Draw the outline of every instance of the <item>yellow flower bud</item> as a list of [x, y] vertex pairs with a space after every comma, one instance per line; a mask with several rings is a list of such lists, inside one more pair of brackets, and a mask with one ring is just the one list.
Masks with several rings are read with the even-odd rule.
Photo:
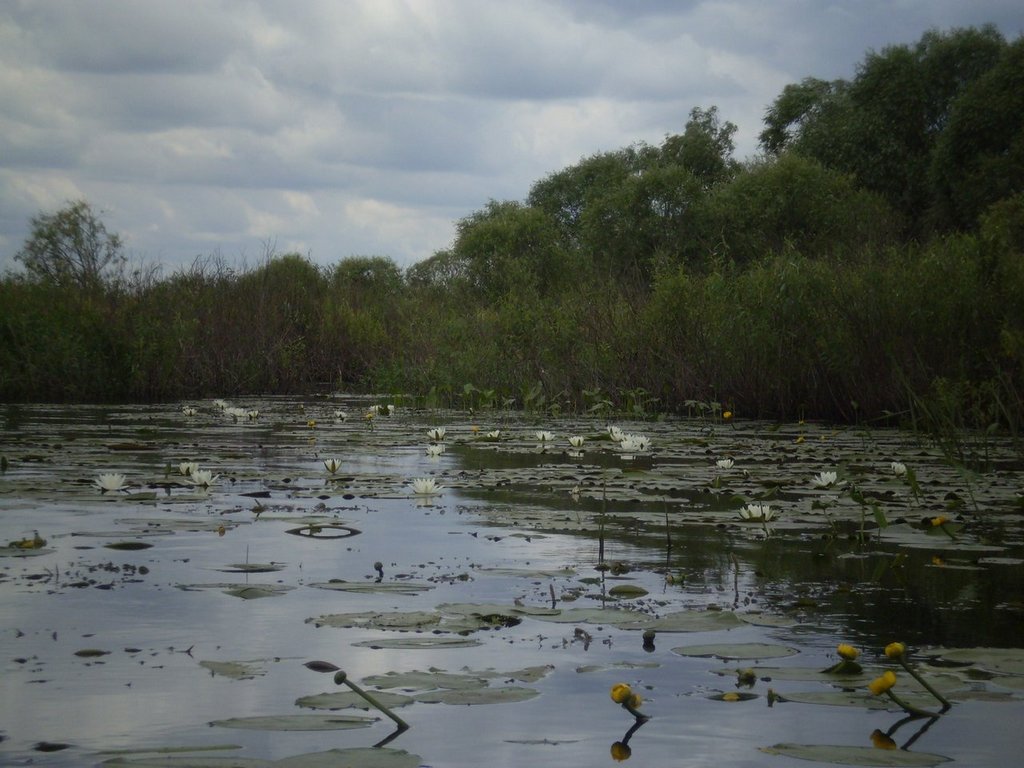
[[631, 748], [626, 744], [620, 741], [616, 741], [611, 747], [610, 753], [612, 758], [617, 761], [623, 761], [628, 760], [631, 756]]
[[618, 683], [611, 688], [610, 695], [612, 700], [616, 703], [621, 704], [629, 700], [632, 693], [630, 686], [624, 683]]
[[643, 701], [642, 697], [639, 694], [633, 693], [629, 696], [628, 702], [629, 706], [633, 709], [638, 709], [641, 705]]
[[890, 659], [897, 660], [904, 656], [906, 652], [906, 647], [904, 643], [900, 642], [894, 642], [887, 645], [884, 650], [885, 655]]
[[933, 518], [932, 518], [930, 522], [933, 527], [938, 527], [943, 525], [949, 522], [949, 518], [942, 516], [938, 516]]
[[859, 650], [853, 646], [848, 644], [838, 644], [837, 651], [838, 655], [844, 660], [851, 661], [855, 660], [859, 655]]
[[733, 702], [742, 700], [739, 694], [735, 692], [728, 692], [722, 695], [722, 701]]
[[890, 690], [895, 685], [897, 678], [894, 672], [887, 670], [884, 674], [873, 681], [867, 686], [873, 695], [880, 695]]

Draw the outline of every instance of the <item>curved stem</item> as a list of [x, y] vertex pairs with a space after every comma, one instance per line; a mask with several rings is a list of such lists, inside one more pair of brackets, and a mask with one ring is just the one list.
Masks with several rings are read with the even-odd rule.
[[899, 660], [900, 663], [906, 671], [943, 705], [944, 710], [951, 708], [950, 702], [937, 691], [934, 687], [924, 680], [921, 675], [909, 666], [904, 656], [900, 655]]

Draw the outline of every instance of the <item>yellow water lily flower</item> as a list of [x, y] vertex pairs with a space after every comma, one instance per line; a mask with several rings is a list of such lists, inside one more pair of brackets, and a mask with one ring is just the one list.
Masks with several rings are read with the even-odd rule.
[[884, 650], [886, 657], [890, 659], [897, 660], [903, 657], [906, 653], [906, 645], [901, 642], [894, 642], [887, 645]]
[[611, 699], [616, 703], [621, 704], [627, 702], [632, 694], [631, 688], [628, 684], [622, 683], [618, 683], [613, 685], [610, 691]]
[[37, 531], [33, 531], [33, 537], [15, 541], [13, 541], [8, 545], [12, 548], [25, 550], [30, 549], [40, 549], [46, 545], [46, 540], [41, 537]]
[[931, 526], [938, 527], [944, 525], [950, 521], [948, 517], [942, 516], [938, 516], [931, 519], [930, 522]]
[[838, 654], [843, 660], [852, 661], [859, 657], [859, 650], [853, 646], [848, 644], [838, 644], [837, 651]]
[[898, 746], [894, 740], [887, 734], [878, 729], [876, 729], [871, 735], [872, 744], [875, 748], [889, 750], [893, 750], [898, 749]]
[[897, 683], [897, 678], [894, 672], [888, 670], [879, 677], [869, 683], [868, 687], [872, 694], [877, 696], [890, 690]]

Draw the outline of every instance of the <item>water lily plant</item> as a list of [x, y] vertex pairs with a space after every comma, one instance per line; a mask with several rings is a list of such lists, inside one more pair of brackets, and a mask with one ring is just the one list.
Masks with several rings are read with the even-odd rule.
[[716, 461], [716, 467], [721, 470], [727, 470], [733, 468], [734, 464], [734, 460], [731, 458], [724, 458]]
[[196, 469], [191, 475], [190, 481], [193, 485], [207, 490], [214, 485], [219, 476], [214, 474], [209, 470], [202, 470]]
[[341, 461], [335, 458], [331, 458], [323, 461], [324, 466], [326, 471], [330, 474], [335, 474], [341, 467]]
[[772, 510], [769, 504], [761, 503], [748, 503], [739, 511], [739, 515], [742, 520], [750, 522], [768, 522], [772, 520], [776, 517], [776, 512]]
[[197, 412], [196, 408], [189, 406], [182, 407], [182, 412], [184, 416], [189, 417], [196, 416]]
[[446, 432], [446, 427], [435, 427], [427, 430], [427, 434], [429, 439], [433, 441], [441, 441], [445, 438]]
[[839, 482], [837, 473], [833, 471], [822, 471], [811, 478], [810, 482], [813, 488], [824, 489], [835, 487]]
[[445, 449], [443, 445], [439, 443], [433, 443], [426, 446], [426, 455], [431, 458], [438, 458], [444, 453]]
[[840, 658], [839, 662], [823, 671], [828, 674], [858, 674], [862, 672], [862, 667], [856, 661], [861, 652], [855, 647], [849, 644], [842, 643], [837, 646], [836, 652]]
[[415, 495], [420, 496], [431, 496], [440, 494], [443, 488], [433, 478], [425, 477], [415, 478], [411, 481], [411, 487]]
[[907, 472], [907, 468], [905, 464], [897, 461], [890, 462], [890, 469], [893, 474], [897, 477], [902, 477], [906, 476]]
[[639, 721], [648, 720], [647, 716], [638, 711], [642, 703], [642, 697], [638, 694], [634, 693], [629, 685], [625, 683], [616, 683], [610, 690], [610, 697], [614, 702], [619, 704]]
[[535, 436], [538, 441], [543, 443], [553, 441], [555, 437], [553, 433], [549, 431], [542, 430], [535, 432]]
[[126, 475], [119, 473], [100, 473], [93, 486], [102, 493], [113, 492], [118, 492], [127, 490]]
[[187, 461], [179, 462], [178, 469], [179, 473], [183, 476], [190, 477], [199, 467], [198, 463]]
[[929, 683], [914, 669], [910, 665], [908, 661], [908, 651], [906, 645], [901, 642], [894, 642], [887, 645], [884, 650], [885, 657], [896, 661], [930, 693], [943, 705], [943, 711], [951, 707], [951, 703]]
[[584, 445], [585, 441], [585, 437], [578, 435], [573, 435], [568, 438], [569, 444], [574, 448], [579, 449]]

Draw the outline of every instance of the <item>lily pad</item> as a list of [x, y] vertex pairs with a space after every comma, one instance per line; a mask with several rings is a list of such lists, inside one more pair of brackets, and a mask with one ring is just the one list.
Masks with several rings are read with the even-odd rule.
[[391, 638], [376, 640], [366, 640], [351, 644], [357, 647], [364, 647], [378, 649], [426, 649], [461, 648], [477, 646], [482, 644], [479, 640], [462, 637], [442, 637], [433, 636], [427, 637]]
[[800, 652], [793, 648], [776, 644], [762, 643], [749, 643], [727, 644], [715, 644], [686, 646], [671, 648], [672, 652], [682, 656], [705, 657], [715, 657], [727, 660], [778, 658], [795, 655]]
[[472, 705], [519, 702], [527, 700], [539, 695], [539, 691], [528, 687], [513, 687], [479, 688], [456, 690], [446, 690], [434, 691], [418, 694], [414, 697], [416, 701], [430, 703], [441, 703], [455, 705]]
[[648, 594], [647, 590], [636, 585], [626, 584], [621, 584], [615, 586], [608, 590], [609, 595], [622, 599], [627, 599], [641, 597]]
[[215, 675], [237, 680], [254, 679], [267, 673], [260, 662], [238, 662], [230, 661], [226, 662], [203, 660], [198, 663]]
[[989, 671], [1011, 675], [1024, 675], [1024, 648], [962, 648], [960, 649], [930, 649], [923, 652], [929, 656], [945, 662], [957, 662], [973, 665]]
[[410, 582], [355, 582], [339, 580], [333, 580], [326, 582], [318, 582], [310, 584], [309, 586], [321, 589], [357, 593], [413, 595], [433, 589], [433, 585]]
[[906, 766], [936, 766], [951, 759], [937, 754], [909, 752], [902, 750], [884, 750], [871, 747], [863, 747], [836, 745], [808, 745], [782, 743], [759, 749], [764, 753], [833, 764], [861, 766], [893, 767]]
[[[733, 629], [745, 625], [744, 621], [731, 611], [700, 611], [691, 610], [675, 612], [658, 618], [645, 618], [638, 623], [635, 628], [665, 632], [697, 632]], [[634, 628], [631, 624], [626, 628]]]
[[263, 731], [320, 731], [343, 730], [368, 727], [379, 719], [352, 715], [333, 715], [303, 714], [297, 715], [263, 716], [244, 717], [213, 721], [210, 726]]
[[[300, 697], [295, 702], [297, 706], [310, 709], [333, 710], [352, 708], [367, 710], [374, 709], [363, 697], [353, 691], [336, 691]], [[414, 703], [414, 698], [396, 693], [384, 691], [382, 692], [373, 692], [373, 697], [385, 707], [394, 708]]]
[[216, 570], [226, 573], [262, 573], [279, 571], [284, 569], [285, 565], [277, 563], [244, 563], [240, 564], [230, 564], [225, 568]]
[[363, 680], [364, 684], [384, 688], [400, 688], [406, 690], [461, 689], [486, 687], [487, 680], [470, 673], [464, 674], [439, 671], [420, 671], [414, 670], [402, 673], [394, 672], [367, 677]]
[[122, 766], [134, 768], [416, 768], [423, 762], [419, 756], [400, 750], [384, 748], [351, 748], [291, 756], [277, 761], [254, 758], [205, 756], [201, 755], [156, 755], [152, 754], [135, 757], [119, 756], [104, 762], [104, 766]]

